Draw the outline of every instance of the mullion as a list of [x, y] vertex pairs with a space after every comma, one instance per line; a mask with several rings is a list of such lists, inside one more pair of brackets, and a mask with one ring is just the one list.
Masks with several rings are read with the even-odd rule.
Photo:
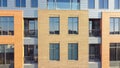
[[74, 34], [74, 28], [73, 17], [72, 20], [72, 34]]
[[73, 55], [74, 51], [73, 52], [74, 48], [73, 50], [73, 44], [71, 44], [71, 52], [72, 50], [71, 57], [72, 61], [74, 58], [74, 53]]

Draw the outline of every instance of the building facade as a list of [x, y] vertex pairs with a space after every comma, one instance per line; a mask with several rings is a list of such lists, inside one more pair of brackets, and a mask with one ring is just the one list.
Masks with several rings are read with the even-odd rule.
[[120, 0], [0, 0], [0, 68], [120, 68], [120, 43], [119, 39], [120, 29]]

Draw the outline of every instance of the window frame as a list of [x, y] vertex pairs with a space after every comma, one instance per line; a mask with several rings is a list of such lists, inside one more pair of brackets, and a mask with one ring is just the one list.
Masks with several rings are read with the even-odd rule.
[[[49, 44], [49, 59], [50, 61], [60, 61], [60, 44], [59, 43], [51, 43]], [[56, 53], [56, 50], [58, 51], [58, 53]], [[54, 52], [51, 54], [51, 51]], [[56, 54], [58, 57], [56, 57]], [[53, 47], [51, 48], [51, 47]], [[57, 47], [58, 47], [58, 48]], [[56, 49], [57, 48], [57, 49]]]
[[[38, 8], [38, 4], [38, 0], [31, 0], [31, 6], [33, 8]], [[33, 2], [32, 1], [37, 1], [37, 2], [37, 6], [33, 5]], [[35, 3], [36, 3], [36, 2], [35, 2]]]
[[[0, 36], [14, 36], [15, 33], [15, 31], [14, 31], [14, 16], [0, 16], [0, 24], [2, 25], [0, 27], [1, 27]], [[5, 31], [2, 31], [6, 29], [3, 29], [3, 23], [6, 22], [7, 24], [4, 24], [4, 26], [6, 25], [8, 25], [7, 30], [6, 30], [7, 34], [5, 34]], [[10, 29], [11, 26], [10, 26], [11, 23], [13, 25], [12, 27], [12, 29]], [[10, 30], [13, 30], [13, 31], [10, 31]], [[6, 19], [4, 20], [4, 19]], [[11, 20], [12, 19], [12, 20]], [[4, 27], [5, 28], [5, 27]]]
[[[25, 1], [25, 5], [22, 4], [22, 0], [18, 0], [20, 1], [19, 5], [20, 3], [20, 6], [17, 6], [17, 2], [19, 1], [15, 0], [15, 7], [25, 8], [26, 6], [26, 0]], [[22, 5], [23, 5], [23, 6], [22, 7]]]
[[[119, 35], [120, 34], [120, 17], [110, 17], [109, 19], [111, 20], [109, 20], [110, 21], [110, 25], [109, 25], [109, 33], [110, 35]], [[118, 22], [115, 21], [118, 19]], [[119, 25], [116, 25], [116, 23]], [[118, 26], [116, 27], [116, 26]], [[117, 28], [117, 29], [116, 29]]]
[[[106, 0], [107, 2], [105, 2], [105, 0], [99, 0], [99, 9], [109, 9], [109, 0]], [[106, 5], [107, 5], [107, 8]], [[102, 4], [101, 3], [102, 2]], [[107, 3], [107, 4], [106, 4]]]
[[[69, 35], [78, 35], [79, 34], [79, 17], [68, 17], [68, 33]], [[77, 31], [74, 29], [74, 26], [73, 26], [74, 24], [77, 23], [77, 27], [76, 27], [77, 28]], [[74, 20], [73, 19], [75, 19], [75, 18], [77, 19], [77, 22], [74, 23]], [[70, 27], [73, 27], [71, 28], [72, 29], [71, 32], [70, 31], [69, 29]], [[73, 22], [71, 22], [69, 20], [72, 19], [71, 21]], [[72, 26], [69, 26], [72, 23]], [[75, 30], [77, 33], [74, 33]], [[73, 32], [71, 33], [71, 32]]]
[[[89, 62], [97, 62], [101, 61], [100, 48], [100, 44], [90, 44], [89, 47]], [[93, 52], [94, 52], [94, 53], [93, 54]]]
[[95, 0], [93, 0], [93, 4], [94, 3], [92, 7], [90, 7], [90, 4], [91, 0], [88, 0], [88, 9], [95, 9]]
[[[60, 17], [49, 17], [49, 33], [50, 35], [59, 35], [60, 34]], [[56, 22], [55, 18], [57, 18], [58, 19], [58, 22]], [[51, 19], [53, 20], [53, 22], [51, 22]], [[54, 30], [51, 30], [51, 28], [53, 28]], [[51, 27], [51, 23], [53, 27]], [[56, 32], [58, 28], [58, 32]], [[55, 24], [57, 24], [57, 26]], [[57, 27], [57, 29], [56, 28]], [[54, 19], [54, 20], [53, 19]], [[56, 26], [56, 27], [55, 26]], [[55, 29], [56, 29], [56, 30]], [[52, 32], [53, 31], [53, 32]]]
[[[78, 43], [68, 43], [68, 60], [75, 60], [75, 61], [78, 61], [80, 59], [78, 58], [79, 56], [78, 54], [79, 54], [79, 50], [78, 51], [79, 47], [78, 47]], [[74, 48], [77, 47], [77, 50]], [[75, 53], [77, 54], [75, 55]], [[77, 53], [76, 52], [77, 51]], [[75, 52], [75, 53], [74, 52]]]
[[[14, 50], [15, 49], [13, 44], [0, 44], [0, 46], [2, 46], [4, 50], [4, 58], [3, 56], [4, 60], [3, 58], [3, 63], [0, 64], [1, 65], [11, 64], [13, 62], [10, 62], [10, 60], [8, 62], [7, 58], [11, 58], [12, 61], [14, 62], [15, 59], [14, 58], [15, 51]], [[10, 55], [8, 54], [12, 52], [9, 52], [11, 51], [7, 52], [7, 46], [12, 46], [9, 48], [13, 47], [12, 51], [13, 50], [13, 57], [7, 56], [7, 54]]]
[[4, 1], [6, 0], [0, 0], [1, 1], [0, 6], [1, 7], [7, 7], [8, 2], [6, 1], [8, 0]]
[[[110, 55], [109, 53], [110, 57], [110, 60], [109, 58], [110, 62], [113, 61], [120, 61], [120, 57], [119, 59], [120, 55], [119, 56], [120, 47], [120, 43], [110, 43]], [[114, 54], [116, 55], [112, 55], [113, 51], [112, 49], [114, 49]], [[111, 54], [111, 52], [112, 52], [112, 53]]]

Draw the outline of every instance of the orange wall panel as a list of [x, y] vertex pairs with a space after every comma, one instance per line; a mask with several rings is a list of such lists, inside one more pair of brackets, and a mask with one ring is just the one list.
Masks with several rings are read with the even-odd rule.
[[14, 18], [14, 35], [12, 36], [6, 35], [8, 36], [3, 35], [5, 36], [0, 35], [0, 44], [14, 44], [14, 68], [23, 68], [23, 64], [24, 60], [23, 57], [24, 59], [24, 55], [23, 51], [24, 53], [23, 48], [23, 36], [24, 38], [23, 33], [23, 26], [24, 28], [23, 21], [23, 12], [22, 11], [18, 11], [6, 10], [0, 10], [0, 16], [13, 16]]

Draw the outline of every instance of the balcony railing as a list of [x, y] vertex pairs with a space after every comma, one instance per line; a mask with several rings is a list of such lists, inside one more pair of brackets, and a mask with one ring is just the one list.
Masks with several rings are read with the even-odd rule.
[[24, 32], [24, 36], [27, 37], [37, 37], [38, 35], [38, 31], [36, 30], [25, 30]]
[[92, 37], [100, 37], [101, 35], [101, 31], [97, 29], [92, 29], [94, 30], [89, 30], [89, 36]]
[[67, 2], [48, 2], [48, 9], [51, 9], [62, 10], [60, 9], [65, 10], [79, 10], [80, 8], [80, 3], [76, 3], [72, 2], [73, 3]]
[[38, 61], [38, 57], [36, 56], [25, 56], [24, 59], [24, 63], [37, 63]]

